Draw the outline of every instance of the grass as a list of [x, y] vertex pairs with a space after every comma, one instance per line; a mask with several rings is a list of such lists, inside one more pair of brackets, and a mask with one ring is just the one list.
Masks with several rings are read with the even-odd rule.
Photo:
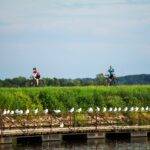
[[[24, 88], [0, 88], [0, 110], [7, 109], [13, 110], [18, 109], [22, 109], [24, 110], [28, 108], [30, 110], [38, 108], [42, 111], [42, 110], [47, 108], [50, 110], [59, 109], [66, 112], [73, 107], [77, 109], [81, 107], [85, 112], [90, 107], [96, 108], [97, 106], [101, 108], [104, 107], [123, 107], [121, 108], [134, 106], [143, 107], [150, 106], [150, 85], [136, 85], [132, 86], [116, 86], [112, 87], [100, 86], [75, 87], [56, 87]], [[150, 112], [144, 113], [140, 112], [136, 113], [135, 112], [131, 113], [127, 112], [128, 113], [120, 113], [120, 114], [130, 119], [127, 124], [133, 125], [137, 124], [142, 125], [150, 124]], [[80, 126], [86, 126], [87, 120], [87, 114], [75, 114], [75, 125]], [[108, 118], [107, 113], [105, 113], [103, 118]], [[119, 114], [114, 114], [118, 116]]]
[[150, 106], [150, 85], [141, 85], [133, 86], [116, 86], [112, 87], [100, 86], [76, 87], [52, 87], [30, 88], [0, 88], [0, 109], [22, 109], [24, 110], [28, 108], [29, 109], [33, 109], [38, 108], [41, 110], [47, 108], [51, 110], [56, 109], [60, 109], [64, 112], [73, 107], [77, 108], [82, 107], [84, 111], [89, 107], [114, 107], [137, 106], [141, 107]]

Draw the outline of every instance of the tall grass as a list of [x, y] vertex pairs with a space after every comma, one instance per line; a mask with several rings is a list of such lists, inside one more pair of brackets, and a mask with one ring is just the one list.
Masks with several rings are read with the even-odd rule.
[[85, 110], [89, 107], [97, 107], [95, 106], [102, 107], [115, 107], [136, 106], [150, 106], [150, 85], [141, 86], [137, 85], [139, 86], [117, 86], [113, 87], [99, 86], [77, 87], [53, 87], [31, 88], [0, 88], [0, 109], [31, 109], [38, 108], [41, 110], [47, 108], [51, 110], [56, 109], [61, 109], [62, 111], [66, 111], [71, 108], [73, 107], [77, 108], [82, 107], [84, 111]]

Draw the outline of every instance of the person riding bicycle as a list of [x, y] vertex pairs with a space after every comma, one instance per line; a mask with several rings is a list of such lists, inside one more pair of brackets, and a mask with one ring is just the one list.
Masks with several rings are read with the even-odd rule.
[[39, 83], [40, 75], [39, 71], [36, 71], [38, 70], [34, 67], [33, 69], [32, 76], [36, 81], [36, 84], [38, 87]]
[[111, 65], [108, 70], [109, 76], [109, 78], [111, 81], [114, 77], [114, 72], [115, 72], [113, 67]]

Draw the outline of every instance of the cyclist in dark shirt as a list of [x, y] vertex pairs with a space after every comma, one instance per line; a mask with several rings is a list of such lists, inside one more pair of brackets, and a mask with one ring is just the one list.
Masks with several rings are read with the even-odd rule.
[[108, 70], [110, 80], [111, 79], [115, 78], [114, 77], [114, 72], [115, 72], [113, 67], [111, 65]]

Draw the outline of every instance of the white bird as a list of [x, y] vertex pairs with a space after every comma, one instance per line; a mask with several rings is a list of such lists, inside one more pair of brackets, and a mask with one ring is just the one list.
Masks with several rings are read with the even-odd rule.
[[149, 111], [149, 107], [148, 106], [144, 109], [147, 111]]
[[25, 115], [28, 115], [30, 112], [28, 108], [25, 112]]
[[15, 113], [18, 114], [19, 110], [17, 109], [16, 108]]
[[116, 106], [113, 111], [116, 112], [118, 111]]
[[10, 115], [14, 115], [14, 111], [12, 110], [10, 113]]
[[7, 113], [6, 109], [4, 109], [3, 114], [4, 115], [8, 114]]
[[61, 113], [61, 110], [55, 110], [53, 111], [57, 114]]
[[10, 114], [10, 110], [8, 110], [7, 109], [6, 114]]
[[64, 123], [62, 123], [64, 122], [60, 123], [60, 128], [63, 128], [64, 127]]
[[91, 106], [88, 110], [88, 113], [93, 113], [93, 108]]
[[46, 109], [44, 111], [45, 114], [48, 114], [48, 111], [50, 110]]
[[108, 111], [111, 112], [113, 111], [113, 108], [111, 106]]
[[23, 114], [23, 110], [18, 110], [14, 112], [18, 115], [22, 115]]
[[125, 112], [129, 111], [128, 110], [128, 107], [126, 107], [122, 110]]
[[135, 112], [138, 112], [139, 108], [140, 107], [135, 107]]
[[70, 109], [69, 112], [72, 113], [73, 113], [75, 109], [74, 108], [74, 107]]
[[121, 107], [118, 107], [118, 112], [119, 112], [123, 109]]
[[23, 110], [20, 110], [19, 113], [19, 115], [22, 115], [23, 114]]
[[34, 110], [34, 114], [37, 114], [39, 112], [38, 108]]
[[99, 112], [100, 110], [100, 108], [98, 107], [96, 107], [96, 112]]
[[141, 107], [140, 111], [141, 109], [141, 112], [143, 112], [145, 111], [144, 107]]
[[76, 112], [81, 113], [82, 112], [82, 108], [80, 108], [76, 110]]
[[134, 107], [131, 107], [129, 111], [132, 112], [134, 111]]
[[106, 112], [107, 110], [107, 108], [105, 107], [103, 107], [103, 112]]

